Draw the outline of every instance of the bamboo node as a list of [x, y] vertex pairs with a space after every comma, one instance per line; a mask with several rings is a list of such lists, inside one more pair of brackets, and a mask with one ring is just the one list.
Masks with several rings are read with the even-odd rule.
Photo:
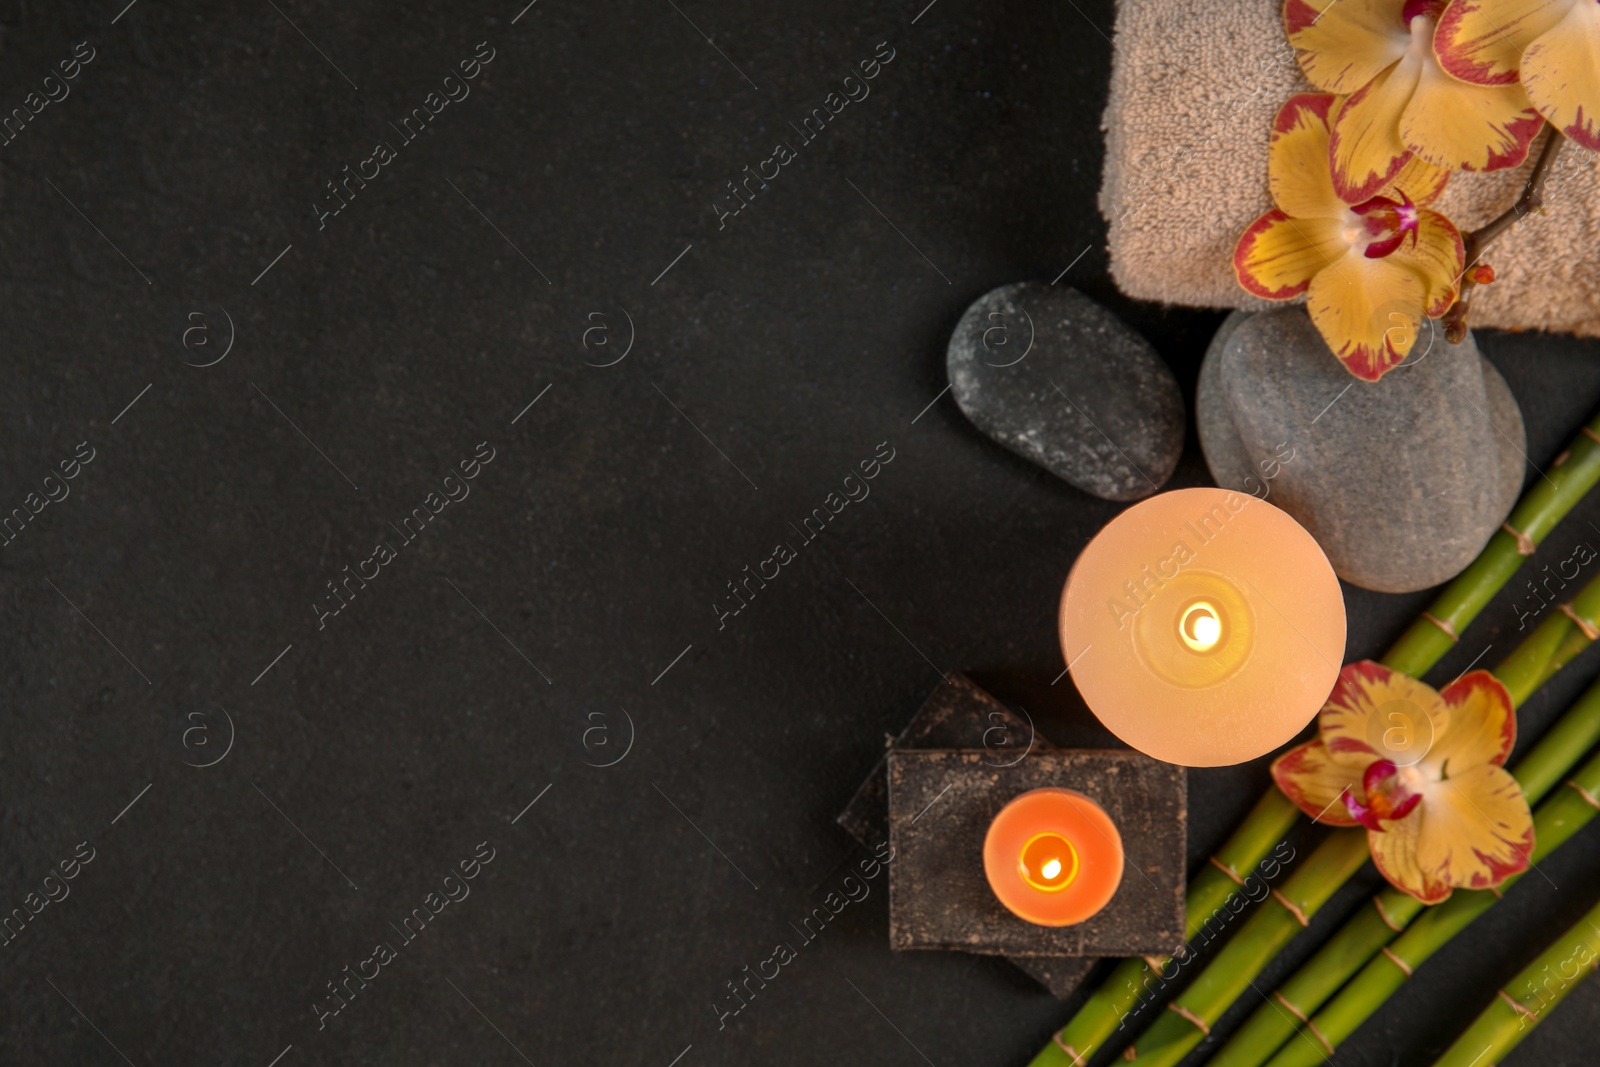
[[1127, 1062], [1134, 1062], [1137, 1058], [1137, 1051], [1133, 1046], [1129, 1046], [1122, 1054], [1123, 1060]]
[[1219, 870], [1223, 872], [1228, 878], [1241, 887], [1245, 885], [1244, 881], [1233, 868], [1223, 863], [1215, 856], [1211, 856], [1208, 861]]
[[1152, 955], [1141, 956], [1143, 961], [1150, 970], [1158, 974], [1164, 967], [1167, 961], [1160, 957]]
[[1600, 631], [1595, 625], [1579, 616], [1569, 603], [1559, 605], [1559, 610], [1578, 626], [1588, 640], [1593, 641], [1600, 637]]
[[1302, 927], [1309, 927], [1309, 920], [1302, 908], [1293, 903], [1277, 889], [1273, 889], [1270, 894], [1275, 899], [1298, 920]]
[[1588, 425], [1581, 426], [1581, 433], [1600, 444], [1600, 434], [1597, 434], [1595, 430], [1591, 429]]
[[1312, 1021], [1308, 1020], [1305, 1025], [1307, 1030], [1318, 1040], [1325, 1050], [1327, 1055], [1330, 1056], [1335, 1052], [1334, 1048], [1324, 1035], [1320, 1032]]
[[1421, 618], [1426, 620], [1434, 625], [1442, 631], [1453, 643], [1459, 641], [1459, 637], [1455, 632], [1451, 625], [1435, 616], [1431, 612], [1425, 611], [1421, 614]]
[[1533, 539], [1526, 534], [1512, 527], [1508, 521], [1501, 525], [1502, 530], [1512, 536], [1516, 541], [1518, 554], [1525, 557], [1533, 555], [1537, 547]]
[[1590, 792], [1574, 780], [1569, 780], [1566, 784], [1577, 792], [1584, 801], [1597, 810], [1600, 810], [1600, 799], [1598, 799]]
[[1565, 463], [1570, 457], [1571, 454], [1570, 449], [1562, 451], [1552, 462], [1552, 468], [1559, 467]]
[[1206, 1036], [1210, 1036], [1210, 1027], [1205, 1021], [1188, 1009], [1174, 1002], [1168, 1004], [1168, 1008], [1192, 1024]]
[[1413, 975], [1413, 968], [1396, 954], [1387, 946], [1383, 946], [1380, 950], [1382, 954], [1401, 970], [1406, 977], [1409, 978]]
[[1396, 923], [1387, 913], [1384, 908], [1382, 902], [1381, 897], [1375, 895], [1372, 899], [1376, 910], [1384, 924], [1397, 933], [1402, 932], [1404, 928]]
[[1286, 998], [1280, 991], [1275, 991], [1272, 996], [1286, 1009], [1302, 1023], [1308, 1023], [1310, 1018], [1300, 1009]]
[[1495, 896], [1497, 900], [1503, 899], [1503, 891], [1497, 886], [1492, 886], [1487, 889]]
[[1071, 1058], [1074, 1067], [1084, 1067], [1088, 1061], [1070, 1045], [1064, 1042], [1062, 1038], [1063, 1030], [1056, 1033], [1053, 1037], [1053, 1041], [1065, 1054]]
[[1523, 1016], [1531, 1020], [1536, 1018], [1536, 1014], [1525, 1005], [1507, 993], [1504, 989], [1497, 990], [1497, 995], [1509, 1005], [1518, 1015]]

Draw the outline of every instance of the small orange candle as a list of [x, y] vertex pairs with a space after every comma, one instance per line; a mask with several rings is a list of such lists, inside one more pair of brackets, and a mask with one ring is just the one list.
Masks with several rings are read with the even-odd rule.
[[1319, 710], [1335, 684], [1344, 652], [1346, 621], [1341, 589], [1327, 558], [1311, 535], [1283, 510], [1253, 496], [1219, 489], [1186, 489], [1160, 494], [1122, 512], [1085, 547], [1068, 576], [1059, 618], [1062, 648], [1077, 687], [1091, 710], [1119, 738], [1146, 754], [1171, 763], [1197, 767], [1236, 764], [1270, 752], [1292, 739]]
[[1028, 922], [1046, 926], [1065, 926], [1081, 922], [1101, 911], [1114, 895], [1123, 876], [1124, 856], [1119, 832], [1105, 810], [1084, 795], [1057, 787], [1028, 791], [1009, 802], [994, 819], [985, 838], [983, 855], [986, 877], [997, 898], [1012, 912]]

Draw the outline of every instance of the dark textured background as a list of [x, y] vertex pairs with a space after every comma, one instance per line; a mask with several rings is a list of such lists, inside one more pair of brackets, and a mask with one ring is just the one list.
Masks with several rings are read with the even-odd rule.
[[[1058, 276], [1109, 303], [1153, 340], [1189, 390], [1216, 314], [1131, 304], [1113, 291], [1095, 207], [1112, 4], [943, 0], [870, 5], [541, 0], [514, 25], [521, 3], [159, 3], [48, 4], [0, 2], [0, 105], [9, 111], [84, 39], [97, 58], [0, 156], [3, 508], [16, 506], [83, 440], [97, 457], [0, 557], [6, 711], [0, 751], [0, 903], [11, 910], [84, 840], [97, 857], [0, 955], [0, 1059], [9, 1064], [271, 1063], [440, 1064], [524, 1062], [642, 1065], [762, 1063], [1022, 1065], [1065, 1012], [999, 959], [888, 952], [883, 878], [720, 1032], [712, 1004], [741, 967], [762, 960], [859, 857], [832, 818], [944, 669], [964, 669], [1067, 745], [1107, 743], [1060, 673], [1052, 617], [1073, 553], [1119, 508], [1085, 496], [979, 438], [939, 395], [946, 336], [967, 303], [999, 283]], [[1542, 942], [1588, 907], [1600, 865], [1591, 830], [1443, 955], [1339, 1056], [1353, 1065], [1425, 1061]], [[1600, 396], [1600, 344], [1492, 335], [1483, 342], [1525, 406], [1533, 463], [1545, 464]], [[718, 231], [712, 198], [886, 39], [898, 57], [754, 205]], [[319, 233], [312, 201], [484, 39], [498, 53], [471, 91]], [[311, 601], [486, 439], [497, 458], [422, 536], [320, 632]], [[712, 602], [884, 440], [894, 462], [760, 597], [719, 631]], [[311, 1004], [483, 840], [497, 852], [472, 887], [320, 1032]], [[1191, 863], [1215, 846], [1267, 783], [1263, 763], [1192, 775]], [[1591, 983], [1537, 1031], [1515, 1062], [1589, 1063], [1600, 988]], [[1377, 654], [1426, 599], [1349, 591], [1351, 657]], [[1436, 674], [1445, 681], [1492, 642], [1491, 663], [1514, 643], [1516, 615], [1508, 592]], [[1587, 656], [1530, 704], [1524, 733], [1536, 732], [1596, 667]], [[1541, 555], [1560, 560], [1600, 517], [1596, 499], [1554, 534]], [[186, 351], [180, 332], [201, 309], [214, 347]], [[609, 350], [581, 343], [594, 311], [615, 329]], [[1206, 481], [1192, 437], [1174, 486]], [[598, 369], [623, 342], [622, 307], [637, 326], [629, 358]], [[225, 308], [238, 336], [225, 361], [191, 368], [226, 340]], [[238, 729], [228, 758], [204, 770], [227, 736], [219, 706]], [[1319, 928], [1362, 898], [1339, 895]]]

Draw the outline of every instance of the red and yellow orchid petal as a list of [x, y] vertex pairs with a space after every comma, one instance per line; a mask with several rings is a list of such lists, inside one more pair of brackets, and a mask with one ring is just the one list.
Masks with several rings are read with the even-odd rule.
[[1329, 167], [1329, 119], [1337, 98], [1328, 94], [1297, 94], [1286, 102], [1275, 117], [1269, 152], [1269, 186], [1274, 202], [1286, 214], [1297, 219], [1341, 216], [1345, 205], [1335, 192]]
[[1439, 904], [1451, 895], [1453, 886], [1439, 878], [1436, 872], [1424, 869], [1418, 859], [1418, 837], [1421, 826], [1421, 814], [1414, 812], [1409, 818], [1386, 824], [1382, 832], [1368, 832], [1369, 849], [1375, 866], [1390, 884], [1426, 904]]
[[1287, 0], [1283, 9], [1285, 28], [1307, 78], [1319, 89], [1345, 95], [1356, 91], [1401, 57], [1409, 42], [1409, 34], [1401, 18], [1401, 5], [1395, 0]]
[[1423, 64], [1412, 95], [1399, 120], [1399, 138], [1409, 150], [1435, 166], [1473, 171], [1493, 171], [1521, 164], [1543, 122], [1521, 84], [1486, 86], [1469, 85], [1448, 76], [1430, 56]]
[[1575, 4], [1576, 0], [1455, 0], [1445, 11], [1439, 22], [1434, 40], [1435, 53], [1444, 71], [1462, 81], [1480, 86], [1517, 83], [1524, 54], [1533, 42], [1556, 25]]
[[1425, 207], [1436, 201], [1446, 188], [1450, 179], [1451, 171], [1446, 168], [1437, 167], [1412, 154], [1393, 179], [1378, 195], [1396, 200], [1406, 197], [1419, 206]]
[[1522, 58], [1521, 71], [1523, 86], [1538, 112], [1573, 141], [1593, 151], [1600, 151], [1600, 4], [1581, 0], [1574, 4], [1561, 22], [1534, 41]]
[[1477, 767], [1504, 764], [1514, 746], [1516, 738], [1516, 717], [1512, 700], [1504, 685], [1487, 671], [1479, 670], [1463, 676], [1439, 694], [1448, 712], [1448, 720], [1419, 766], [1426, 769], [1431, 779], [1454, 778]]
[[1257, 296], [1274, 300], [1289, 299], [1305, 291], [1316, 274], [1344, 256], [1349, 248], [1342, 221], [1329, 218], [1296, 219], [1275, 208], [1257, 219], [1240, 238], [1234, 253], [1234, 267], [1241, 286]]
[[1330, 348], [1352, 374], [1366, 381], [1377, 381], [1383, 374], [1402, 363], [1414, 344], [1424, 314], [1428, 290], [1421, 277], [1397, 255], [1373, 260], [1354, 248], [1340, 260], [1315, 276], [1307, 290], [1309, 315]]
[[1448, 713], [1438, 693], [1415, 678], [1372, 661], [1361, 661], [1345, 665], [1318, 718], [1320, 737], [1329, 750], [1330, 758], [1348, 767], [1357, 779], [1370, 763], [1384, 757], [1384, 732], [1399, 729], [1411, 736], [1435, 737], [1448, 724]]
[[1425, 209], [1420, 211], [1414, 240], [1408, 240], [1393, 253], [1393, 258], [1414, 270], [1424, 282], [1426, 293], [1424, 312], [1429, 318], [1437, 318], [1445, 314], [1456, 301], [1464, 264], [1464, 244], [1457, 227], [1441, 214]]
[[1354, 794], [1360, 789], [1361, 771], [1334, 761], [1320, 740], [1314, 740], [1289, 751], [1273, 763], [1271, 773], [1280, 790], [1307, 815], [1322, 824], [1338, 826], [1355, 826], [1357, 821], [1341, 801], [1348, 792]]
[[1429, 877], [1456, 887], [1479, 889], [1491, 888], [1527, 868], [1535, 840], [1532, 816], [1525, 794], [1514, 778], [1500, 766], [1484, 765], [1457, 774], [1452, 767], [1449, 780], [1429, 784], [1422, 806], [1405, 823], [1417, 821], [1416, 864]]
[[1399, 174], [1410, 153], [1400, 134], [1400, 123], [1418, 81], [1423, 62], [1409, 54], [1387, 68], [1346, 99], [1331, 122], [1330, 155], [1334, 188], [1346, 203], [1360, 203], [1376, 195]]

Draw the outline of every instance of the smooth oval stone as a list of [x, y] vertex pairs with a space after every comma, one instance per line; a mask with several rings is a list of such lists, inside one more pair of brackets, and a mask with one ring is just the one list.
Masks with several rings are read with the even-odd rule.
[[1261, 480], [1255, 460], [1247, 453], [1230, 417], [1207, 417], [1208, 413], [1222, 412], [1226, 415], [1226, 401], [1222, 391], [1220, 354], [1238, 326], [1253, 317], [1253, 313], [1235, 310], [1226, 317], [1213, 336], [1201, 365], [1196, 387], [1196, 427], [1203, 454], [1218, 487], [1251, 491]]
[[1248, 315], [1237, 313], [1225, 321], [1207, 354], [1197, 385], [1196, 422], [1207, 463], [1219, 485], [1262, 496], [1291, 514], [1317, 538], [1341, 579], [1380, 592], [1410, 592], [1445, 582], [1469, 565], [1515, 504], [1524, 476], [1525, 431], [1520, 411], [1501, 374], [1479, 352], [1471, 335], [1459, 345], [1448, 345], [1436, 323], [1428, 322], [1407, 361], [1374, 384], [1353, 378], [1333, 356], [1302, 307]]
[[968, 419], [991, 439], [1085, 491], [1107, 500], [1128, 501], [1151, 495], [1170, 477], [1182, 450], [1185, 426], [1184, 404], [1176, 380], [1152, 346], [1103, 307], [1072, 288], [1024, 282], [995, 289], [971, 304], [958, 323], [948, 346], [947, 369], [955, 400]]

